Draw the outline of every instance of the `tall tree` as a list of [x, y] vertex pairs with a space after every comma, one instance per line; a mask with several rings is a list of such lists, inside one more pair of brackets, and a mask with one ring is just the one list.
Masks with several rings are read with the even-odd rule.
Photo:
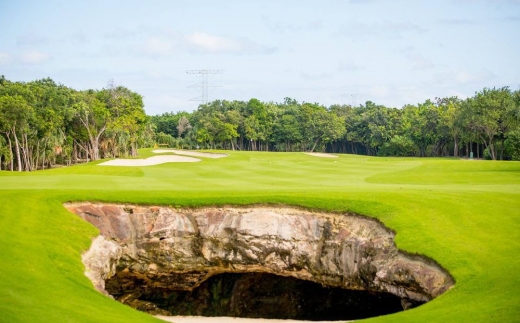
[[181, 138], [182, 134], [191, 129], [192, 127], [188, 119], [184, 116], [183, 116], [179, 119], [177, 127], [178, 133], [179, 138]]
[[75, 116], [79, 122], [83, 127], [88, 135], [88, 142], [80, 144], [90, 157], [90, 159], [94, 161], [99, 159], [99, 144], [101, 136], [106, 130], [111, 118], [109, 111], [104, 103], [97, 98], [97, 91], [89, 90], [76, 93], [73, 107], [75, 111]]
[[8, 146], [7, 141], [3, 136], [0, 136], [0, 170], [2, 170], [2, 165], [5, 165], [4, 168], [7, 169], [7, 164], [11, 164], [12, 165], [11, 161], [12, 161], [11, 151], [11, 147]]
[[4, 95], [0, 97], [0, 127], [7, 137], [9, 141], [9, 145], [12, 146], [11, 141], [11, 137], [14, 142], [14, 148], [16, 159], [17, 170], [22, 171], [23, 169], [30, 170], [30, 166], [28, 163], [26, 145], [24, 138], [26, 139], [27, 133], [30, 129], [29, 128], [30, 121], [34, 116], [34, 110], [22, 96], [18, 95]]
[[496, 141], [500, 140], [502, 143], [505, 138], [504, 134], [508, 129], [511, 123], [509, 115], [514, 108], [514, 100], [508, 87], [504, 87], [498, 89], [494, 88], [492, 89], [486, 88], [481, 91], [476, 93], [475, 97], [470, 100], [470, 106], [475, 117], [475, 122], [474, 126], [477, 131], [479, 136], [484, 143], [488, 152], [493, 160], [497, 159]]
[[446, 98], [437, 98], [437, 106], [439, 107], [440, 111], [441, 122], [442, 126], [440, 130], [444, 133], [443, 134], [450, 137], [453, 143], [453, 156], [458, 158], [459, 154], [459, 144], [462, 136], [463, 130], [463, 124], [461, 116], [461, 100], [457, 97], [450, 97]]
[[257, 99], [253, 98], [247, 103], [246, 110], [246, 116], [244, 120], [245, 136], [251, 141], [253, 150], [257, 150], [257, 146], [259, 146], [259, 141], [264, 142], [267, 151], [268, 148], [268, 139], [272, 132], [272, 126], [271, 119], [268, 112], [266, 105]]
[[34, 96], [34, 106], [36, 118], [35, 122], [36, 138], [35, 137], [36, 146], [34, 154], [34, 164], [36, 168], [41, 160], [41, 168], [44, 169], [47, 164], [50, 168], [57, 155], [70, 151], [72, 147], [66, 147], [65, 122], [72, 117], [72, 112], [70, 108], [72, 93], [70, 89], [62, 85], [58, 85], [51, 78], [47, 78], [28, 83], [30, 89]]
[[309, 139], [308, 146], [310, 152], [314, 151], [319, 144], [325, 144], [335, 140], [343, 136], [345, 132], [345, 120], [333, 113], [329, 113], [326, 108], [317, 104], [303, 103], [301, 109], [301, 119], [303, 123], [302, 125], [305, 137]]
[[416, 144], [419, 149], [419, 154], [421, 157], [425, 157], [429, 146], [432, 146], [432, 155], [437, 154], [439, 142], [438, 131], [438, 126], [440, 117], [437, 107], [429, 99], [423, 103], [416, 106], [408, 105], [403, 108], [403, 129], [406, 135]]
[[[139, 134], [144, 131], [147, 120], [143, 103], [142, 96], [134, 92], [123, 86], [116, 86], [112, 83], [109, 83], [108, 88], [104, 89], [97, 94], [106, 107], [107, 123], [107, 129], [112, 135], [117, 143], [118, 148], [123, 149], [125, 153], [129, 147], [131, 156], [137, 156], [137, 144]], [[117, 155], [117, 151], [113, 152]]]

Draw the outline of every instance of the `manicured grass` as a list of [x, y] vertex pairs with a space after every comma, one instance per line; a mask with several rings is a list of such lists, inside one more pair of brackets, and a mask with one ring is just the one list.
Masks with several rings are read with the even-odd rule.
[[[342, 155], [338, 158], [320, 158], [298, 153], [228, 152], [230, 157], [219, 159], [205, 159], [198, 163], [180, 163], [143, 167], [121, 167], [99, 166], [94, 163], [31, 173], [0, 172], [0, 322], [158, 322], [154, 318], [117, 303], [98, 293], [84, 275], [81, 255], [98, 231], [61, 207], [63, 202], [88, 200], [183, 206], [238, 204], [288, 204], [331, 211], [351, 211], [378, 218], [397, 232], [396, 240], [400, 248], [432, 257], [452, 273], [457, 282], [454, 288], [430, 303], [409, 311], [367, 320], [373, 322], [520, 322], [520, 173], [520, 163], [406, 158], [374, 158], [363, 156]], [[151, 150], [144, 150], [143, 155], [151, 155]]]

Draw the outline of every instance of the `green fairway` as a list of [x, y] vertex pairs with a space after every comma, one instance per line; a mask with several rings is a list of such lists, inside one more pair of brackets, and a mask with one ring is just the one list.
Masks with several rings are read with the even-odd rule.
[[[143, 167], [98, 166], [99, 162], [30, 173], [0, 171], [0, 322], [162, 322], [99, 294], [84, 275], [80, 254], [89, 247], [92, 238], [97, 235], [97, 229], [65, 210], [62, 204], [68, 201], [101, 201], [184, 206], [264, 204], [287, 204], [328, 211], [353, 212], [377, 218], [397, 232], [396, 241], [401, 249], [426, 255], [436, 260], [454, 276], [457, 284], [448, 292], [431, 302], [412, 310], [366, 320], [372, 322], [520, 322], [520, 177], [520, 162], [476, 161], [448, 159], [388, 158], [342, 155], [337, 158], [320, 158], [299, 153], [227, 152], [230, 156], [219, 159], [202, 158], [199, 163], [173, 163]], [[143, 150], [139, 156], [152, 156], [151, 150]]]

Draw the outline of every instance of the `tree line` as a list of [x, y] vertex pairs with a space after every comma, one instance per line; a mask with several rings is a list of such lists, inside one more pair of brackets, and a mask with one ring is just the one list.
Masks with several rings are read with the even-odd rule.
[[456, 97], [439, 98], [414, 105], [409, 104], [399, 109], [383, 106], [370, 101], [358, 106], [344, 105], [334, 105], [326, 107], [317, 103], [300, 103], [288, 97], [282, 103], [264, 102], [254, 99], [247, 101], [235, 101], [217, 100], [201, 105], [193, 112], [166, 113], [151, 117], [156, 133], [156, 142], [170, 147], [243, 150], [284, 151], [320, 151], [324, 152], [362, 154], [376, 156], [403, 156], [436, 157], [444, 156], [486, 158], [495, 160], [520, 159], [520, 90], [512, 91], [507, 87], [497, 88], [485, 88], [469, 98], [463, 100]]
[[247, 101], [216, 100], [200, 106], [193, 112], [180, 112], [149, 116], [145, 114], [142, 96], [123, 86], [117, 86], [111, 81], [101, 90], [76, 90], [57, 83], [49, 78], [28, 82], [12, 82], [0, 76], [0, 169], [7, 170], [28, 171], [107, 158], [136, 156], [139, 147], [162, 146], [191, 149], [218, 149], [264, 151], [311, 151], [360, 154], [375, 156], [410, 156], [427, 157], [446, 156], [520, 160], [520, 90], [513, 91], [507, 87], [497, 88], [485, 88], [466, 100], [455, 97], [440, 98], [398, 108], [386, 107], [370, 101], [357, 106], [336, 104], [328, 107], [317, 103], [300, 102], [286, 97], [283, 102], [263, 102], [254, 98]]
[[142, 96], [122, 86], [115, 86], [111, 81], [103, 90], [89, 90], [79, 91], [54, 82], [49, 78], [28, 82], [11, 82], [1, 75], [0, 80], [0, 169], [23, 171], [51, 168], [57, 165], [67, 165], [106, 158], [137, 155], [138, 147], [152, 145], [154, 139], [150, 124], [144, 110]]

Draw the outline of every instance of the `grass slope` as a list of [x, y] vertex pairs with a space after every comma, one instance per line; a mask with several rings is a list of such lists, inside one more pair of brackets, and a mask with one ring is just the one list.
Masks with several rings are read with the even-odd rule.
[[[145, 167], [106, 167], [92, 163], [65, 168], [29, 173], [0, 172], [0, 322], [160, 322], [153, 318], [109, 299], [95, 291], [84, 274], [80, 257], [98, 231], [61, 207], [63, 202], [88, 200], [185, 206], [264, 203], [289, 204], [332, 211], [351, 211], [379, 218], [398, 233], [396, 239], [399, 247], [408, 251], [423, 253], [435, 259], [453, 274], [457, 282], [455, 287], [439, 298], [416, 309], [388, 316], [370, 319], [366, 322], [520, 322], [520, 163], [426, 159], [373, 158], [362, 156], [342, 155], [338, 158], [319, 158], [299, 153], [229, 152], [229, 157], [221, 159], [205, 159], [200, 163], [168, 164]], [[150, 150], [144, 150], [143, 155], [151, 155]]]

